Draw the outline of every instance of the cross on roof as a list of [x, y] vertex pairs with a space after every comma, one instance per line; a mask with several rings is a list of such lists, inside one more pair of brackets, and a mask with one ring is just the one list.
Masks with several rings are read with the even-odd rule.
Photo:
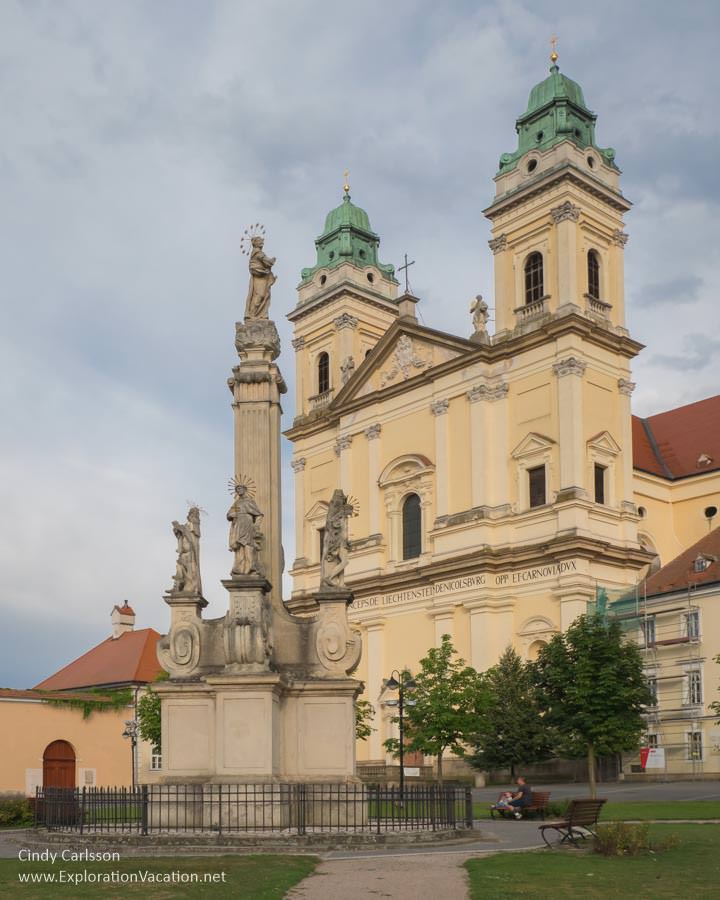
[[398, 272], [405, 270], [405, 293], [409, 295], [410, 290], [408, 274], [408, 270], [411, 265], [415, 264], [415, 261], [408, 261], [408, 255], [404, 253], [404, 265], [398, 267]]

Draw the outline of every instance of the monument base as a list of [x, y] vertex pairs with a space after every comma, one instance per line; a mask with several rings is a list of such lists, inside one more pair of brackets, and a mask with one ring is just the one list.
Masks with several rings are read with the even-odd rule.
[[351, 678], [292, 680], [276, 672], [207, 675], [200, 681], [170, 681], [158, 684], [155, 689], [162, 697], [163, 769], [149, 774], [148, 782], [176, 784], [249, 784], [290, 782], [337, 783], [355, 782], [354, 700], [361, 689], [361, 683]]

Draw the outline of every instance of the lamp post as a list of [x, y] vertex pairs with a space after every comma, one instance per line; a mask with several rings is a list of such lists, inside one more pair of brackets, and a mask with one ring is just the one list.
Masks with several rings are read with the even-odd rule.
[[[415, 688], [417, 683], [409, 676], [407, 672], [400, 672], [394, 669], [386, 683], [386, 687], [391, 690], [399, 690], [399, 697], [398, 701], [388, 701], [388, 705], [392, 706], [397, 705], [399, 712], [399, 746], [400, 780], [399, 789], [400, 801], [402, 802], [404, 794], [404, 713], [405, 701], [404, 694], [406, 690]], [[409, 706], [412, 701], [408, 701]]]
[[138, 737], [138, 722], [133, 719], [125, 722], [125, 728], [122, 734], [122, 738], [130, 740], [131, 750], [131, 766], [132, 788], [136, 788], [136, 749]]

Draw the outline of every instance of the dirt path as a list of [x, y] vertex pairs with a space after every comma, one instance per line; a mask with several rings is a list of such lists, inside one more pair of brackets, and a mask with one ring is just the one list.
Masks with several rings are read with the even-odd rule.
[[335, 860], [324, 860], [312, 875], [286, 894], [286, 900], [362, 900], [369, 898], [392, 898], [396, 900], [466, 900], [468, 893], [467, 873], [461, 866], [469, 854], [462, 853], [438, 854], [417, 854]]

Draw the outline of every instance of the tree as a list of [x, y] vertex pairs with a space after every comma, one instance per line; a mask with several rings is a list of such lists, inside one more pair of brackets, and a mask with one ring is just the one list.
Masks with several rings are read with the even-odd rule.
[[486, 697], [484, 706], [479, 717], [479, 730], [473, 737], [474, 753], [468, 760], [474, 767], [483, 769], [508, 768], [514, 778], [517, 766], [548, 758], [551, 754], [551, 739], [548, 727], [541, 712], [532, 664], [524, 663], [512, 647], [508, 647], [497, 664], [486, 672], [484, 678]]
[[371, 702], [367, 700], [356, 700], [355, 705], [355, 736], [357, 740], [367, 740], [374, 730], [371, 723], [375, 715], [375, 710]]
[[587, 755], [590, 796], [596, 797], [596, 756], [636, 750], [646, 727], [642, 711], [653, 702], [644, 674], [642, 657], [636, 644], [625, 639], [619, 623], [598, 615], [586, 615], [578, 618], [563, 635], [556, 635], [540, 652], [535, 668], [539, 699], [549, 725], [555, 726], [560, 737], [560, 750], [572, 756]]
[[[414, 679], [417, 687], [406, 691], [404, 721], [407, 750], [420, 752], [436, 757], [438, 781], [443, 782], [442, 760], [443, 753], [448, 750], [459, 756], [465, 756], [465, 744], [471, 735], [477, 732], [477, 719], [484, 695], [481, 676], [462, 659], [452, 657], [457, 656], [449, 635], [443, 635], [440, 647], [430, 649], [420, 663], [420, 670]], [[395, 756], [399, 756], [399, 741], [395, 737], [385, 741], [385, 747]]]
[[[159, 695], [148, 685], [145, 690], [137, 701], [136, 714], [138, 725], [138, 732], [142, 740], [149, 742], [155, 753], [161, 753], [161, 700]], [[160, 672], [154, 682], [165, 681], [170, 676], [165, 672]]]

